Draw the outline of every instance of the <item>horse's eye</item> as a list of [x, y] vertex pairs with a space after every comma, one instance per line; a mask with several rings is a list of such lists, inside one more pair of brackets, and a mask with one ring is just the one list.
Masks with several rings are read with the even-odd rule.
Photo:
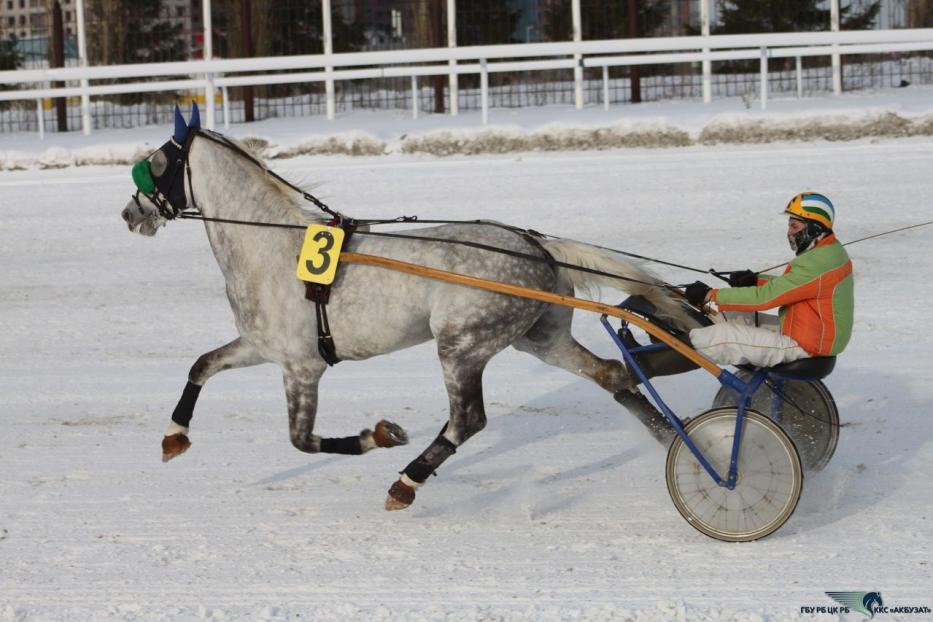
[[150, 158], [150, 169], [152, 176], [159, 177], [163, 175], [167, 168], [167, 158], [165, 154], [162, 150], [157, 150]]

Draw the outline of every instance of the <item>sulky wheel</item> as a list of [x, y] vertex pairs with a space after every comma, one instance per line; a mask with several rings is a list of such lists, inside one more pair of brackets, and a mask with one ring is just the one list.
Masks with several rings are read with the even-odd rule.
[[[762, 414], [746, 409], [738, 461], [737, 482], [734, 490], [719, 486], [711, 477], [679, 436], [675, 438], [668, 452], [666, 474], [669, 493], [679, 512], [692, 526], [710, 537], [726, 541], [751, 541], [767, 536], [782, 526], [792, 514], [801, 494], [803, 474], [799, 456], [793, 442], [779, 426]], [[711, 465], [723, 478], [727, 478], [734, 437], [737, 409], [733, 407], [710, 409], [690, 421], [685, 427], [686, 433]]]
[[[817, 472], [827, 465], [836, 449], [839, 433], [839, 413], [832, 396], [821, 381], [807, 381], [785, 380], [779, 383], [770, 377], [753, 395], [749, 407], [768, 416], [779, 423], [795, 443], [805, 470]], [[712, 403], [713, 408], [737, 406], [738, 393], [723, 385]], [[753, 376], [749, 371], [739, 370], [736, 375], [746, 383]]]

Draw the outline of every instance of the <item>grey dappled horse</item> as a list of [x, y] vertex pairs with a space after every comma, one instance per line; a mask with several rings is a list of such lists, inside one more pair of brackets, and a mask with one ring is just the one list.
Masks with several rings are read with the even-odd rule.
[[[482, 372], [492, 357], [510, 345], [543, 361], [589, 379], [612, 393], [634, 386], [621, 361], [600, 359], [571, 337], [572, 309], [447, 283], [385, 269], [346, 263], [340, 265], [327, 308], [336, 352], [341, 360], [362, 360], [435, 339], [450, 404], [449, 419], [431, 445], [407, 467], [389, 491], [386, 509], [402, 509], [413, 502], [415, 489], [486, 422], [482, 391]], [[356, 454], [408, 441], [402, 428], [384, 421], [351, 437], [331, 439], [314, 434], [319, 380], [329, 366], [319, 353], [315, 306], [305, 298], [305, 284], [295, 277], [295, 262], [303, 241], [303, 230], [249, 226], [205, 221], [207, 236], [226, 283], [226, 290], [240, 337], [198, 358], [162, 443], [165, 461], [189, 448], [188, 429], [197, 395], [205, 382], [219, 371], [273, 362], [283, 369], [292, 444], [301, 451]], [[176, 130], [172, 140], [133, 168], [139, 190], [121, 214], [131, 230], [149, 236], [184, 210], [199, 210], [204, 217], [257, 222], [305, 225], [323, 220], [299, 207], [302, 197], [229, 139], [199, 129], [196, 108], [188, 126], [176, 110]], [[608, 286], [644, 296], [673, 318], [684, 318], [680, 306], [662, 288], [556, 267], [550, 264], [441, 242], [359, 236], [352, 237], [344, 250], [391, 258], [453, 272], [571, 296], [575, 287]], [[657, 279], [615, 255], [575, 241], [536, 240], [504, 228], [477, 224], [452, 224], [404, 231], [406, 235], [469, 241], [583, 266], [654, 284]]]

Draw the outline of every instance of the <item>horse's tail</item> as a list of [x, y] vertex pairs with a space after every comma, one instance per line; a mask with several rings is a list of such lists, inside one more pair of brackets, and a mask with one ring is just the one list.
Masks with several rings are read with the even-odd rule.
[[654, 305], [664, 317], [668, 318], [681, 328], [686, 329], [697, 327], [698, 323], [686, 313], [683, 299], [677, 296], [659, 279], [646, 270], [624, 259], [618, 254], [580, 242], [565, 239], [541, 240], [545, 250], [557, 261], [619, 276], [618, 278], [565, 268], [559, 269], [559, 277], [567, 281], [577, 289], [587, 290], [596, 287], [603, 287], [642, 296]]

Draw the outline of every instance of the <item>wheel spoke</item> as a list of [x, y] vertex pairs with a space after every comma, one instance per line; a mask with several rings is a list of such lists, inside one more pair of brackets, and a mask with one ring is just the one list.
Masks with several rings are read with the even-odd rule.
[[[801, 461], [806, 470], [820, 470], [828, 463], [834, 452], [838, 441], [839, 427], [839, 416], [835, 403], [825, 386], [819, 381], [797, 381], [787, 380], [778, 394], [780, 402], [777, 414], [772, 412], [772, 400], [775, 396], [774, 387], [771, 381], [762, 384], [752, 396], [750, 408], [768, 416], [776, 414], [777, 421], [794, 442], [800, 454]], [[713, 402], [714, 408], [737, 406], [737, 395], [733, 390], [722, 387]], [[740, 369], [736, 374], [744, 381], [751, 380], [751, 373]]]
[[[694, 527], [711, 537], [727, 540], [750, 540], [765, 536], [779, 528], [789, 518], [799, 498], [802, 478], [799, 458], [790, 440], [777, 424], [757, 412], [747, 410], [745, 429], [738, 464], [738, 479], [733, 491], [717, 485], [680, 438], [676, 438], [669, 451], [667, 473], [668, 487], [675, 505]], [[714, 466], [728, 464], [731, 457], [733, 435], [737, 413], [736, 408], [719, 408], [704, 413], [690, 422], [686, 431], [709, 463]]]

